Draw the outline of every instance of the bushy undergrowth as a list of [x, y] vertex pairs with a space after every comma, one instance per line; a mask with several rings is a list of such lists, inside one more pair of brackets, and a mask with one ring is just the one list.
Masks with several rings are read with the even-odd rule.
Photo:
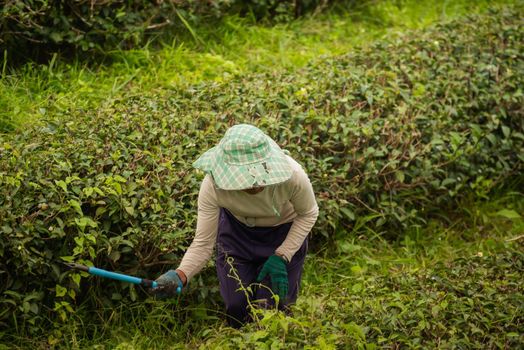
[[356, 259], [352, 264], [346, 255], [339, 257], [340, 262], [320, 271], [327, 276], [335, 275], [338, 282], [332, 285], [324, 282], [317, 292], [300, 298], [295, 308], [294, 317], [287, 317], [281, 313], [264, 312], [257, 323], [250, 325], [240, 332], [228, 330], [220, 334], [212, 335], [201, 345], [201, 349], [345, 349], [454, 348], [483, 349], [489, 348], [510, 349], [519, 347], [524, 340], [521, 329], [524, 324], [523, 309], [524, 291], [520, 276], [524, 273], [524, 257], [522, 243], [503, 247], [500, 252], [483, 256], [482, 252], [431, 266], [420, 267], [416, 270], [404, 265], [408, 261], [386, 264], [369, 257], [362, 257], [350, 250], [364, 249], [358, 245], [347, 245], [350, 249], [349, 255]]
[[[522, 105], [523, 35], [519, 10], [509, 10], [437, 26], [426, 32], [407, 35], [396, 43], [379, 43], [346, 56], [332, 58], [301, 70], [299, 74], [259, 74], [236, 79], [223, 84], [209, 83], [178, 91], [164, 91], [125, 98], [92, 110], [72, 110], [47, 121], [45, 127], [34, 127], [6, 137], [0, 144], [0, 229], [4, 238], [0, 243], [2, 325], [36, 331], [49, 319], [66, 321], [80, 301], [88, 310], [138, 298], [142, 292], [131, 286], [104, 281], [104, 288], [94, 285], [78, 274], [65, 271], [60, 261], [74, 261], [149, 277], [176, 263], [192, 237], [196, 215], [195, 201], [200, 179], [189, 165], [204, 150], [215, 144], [229, 125], [240, 122], [255, 122], [304, 165], [316, 189], [321, 212], [314, 234], [318, 238], [350, 229], [362, 218], [379, 233], [384, 227], [400, 228], [423, 224], [435, 209], [449, 206], [464, 193], [485, 196], [493, 186], [523, 174], [524, 124]], [[209, 289], [201, 288], [203, 298]]]
[[111, 0], [107, 1], [85, 0], [68, 1], [50, 0], [22, 0], [18, 1], [5, 1], [0, 9], [0, 52], [8, 53], [14, 63], [30, 58], [40, 59], [56, 51], [105, 51], [120, 48], [131, 48], [144, 43], [154, 37], [168, 33], [176, 35], [189, 30], [193, 34], [191, 24], [217, 19], [227, 14], [250, 15], [255, 18], [282, 21], [288, 21], [320, 7], [324, 7], [331, 1], [307, 0], [282, 1], [266, 0], [240, 1], [230, 0], [195, 1], [186, 0], [174, 1], [121, 1]]
[[6, 334], [0, 332], [0, 349], [17, 347], [26, 348], [43, 348], [56, 346], [60, 348], [135, 349], [360, 349], [434, 348], [507, 349], [517, 348], [524, 340], [521, 330], [523, 323], [523, 285], [520, 277], [523, 272], [524, 218], [517, 213], [524, 213], [523, 193], [506, 191], [485, 201], [464, 201], [456, 216], [431, 221], [426, 227], [406, 230], [395, 243], [383, 240], [367, 226], [355, 227], [350, 236], [341, 233], [336, 238], [336, 244], [326, 246], [326, 251], [309, 254], [306, 262], [301, 293], [291, 315], [258, 310], [255, 322], [237, 330], [226, 326], [221, 306], [209, 304], [216, 296], [210, 294], [202, 304], [193, 299], [202, 287], [193, 285], [179, 298], [162, 302], [150, 298], [103, 308], [96, 311], [81, 307], [66, 324], [51, 330], [44, 336], [34, 338], [18, 337], [13, 332]]

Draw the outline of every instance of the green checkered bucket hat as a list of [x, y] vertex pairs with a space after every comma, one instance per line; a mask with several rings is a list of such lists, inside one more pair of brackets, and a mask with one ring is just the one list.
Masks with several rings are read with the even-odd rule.
[[290, 179], [292, 171], [285, 154], [279, 146], [268, 136], [254, 126], [246, 124], [240, 124], [229, 128], [218, 145], [210, 149], [202, 155], [193, 163], [194, 167], [211, 174], [217, 187], [226, 190], [240, 190], [280, 183]]

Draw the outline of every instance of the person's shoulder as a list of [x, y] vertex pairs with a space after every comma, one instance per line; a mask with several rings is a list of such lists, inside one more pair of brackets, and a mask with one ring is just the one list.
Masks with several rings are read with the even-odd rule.
[[200, 186], [199, 195], [199, 203], [205, 203], [216, 204], [217, 200], [217, 195], [215, 185], [213, 179], [211, 175], [207, 174], [202, 181]]
[[299, 162], [289, 155], [286, 155], [286, 157], [291, 168], [292, 168], [293, 172], [302, 171], [304, 171], [303, 168]]
[[288, 162], [292, 170], [292, 174], [290, 179], [286, 182], [289, 184], [295, 184], [300, 183], [304, 181], [304, 179], [307, 179], [308, 177], [304, 169], [300, 163], [289, 155], [286, 155], [288, 160]]
[[206, 174], [204, 178], [201, 183], [200, 190], [206, 192], [213, 192], [214, 194], [216, 187], [213, 178], [210, 174]]

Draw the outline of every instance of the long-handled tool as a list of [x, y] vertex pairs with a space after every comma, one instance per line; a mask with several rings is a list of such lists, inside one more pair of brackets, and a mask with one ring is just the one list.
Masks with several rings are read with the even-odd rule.
[[130, 283], [141, 285], [152, 288], [156, 288], [159, 287], [158, 282], [150, 280], [113, 272], [98, 268], [94, 267], [90, 267], [83, 265], [75, 263], [64, 263], [69, 267], [76, 270], [87, 272], [90, 274], [98, 276], [117, 280]]

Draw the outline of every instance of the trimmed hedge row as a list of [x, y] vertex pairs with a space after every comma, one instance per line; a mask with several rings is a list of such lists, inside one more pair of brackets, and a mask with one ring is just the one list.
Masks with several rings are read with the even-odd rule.
[[66, 319], [80, 303], [89, 308], [135, 299], [142, 291], [131, 285], [89, 279], [63, 268], [61, 261], [74, 261], [150, 278], [178, 262], [193, 236], [196, 216], [196, 198], [201, 177], [190, 167], [193, 160], [206, 149], [214, 145], [229, 126], [241, 122], [256, 123], [303, 164], [313, 181], [321, 211], [314, 233], [317, 239], [347, 232], [365, 223], [379, 233], [399, 226], [422, 225], [432, 212], [467, 194], [486, 195], [494, 185], [522, 176], [524, 168], [524, 124], [523, 111], [524, 33], [519, 9], [512, 8], [437, 26], [425, 32], [410, 34], [393, 43], [378, 43], [345, 56], [330, 58], [310, 65], [296, 74], [254, 75], [223, 83], [206, 83], [181, 91], [166, 91], [124, 99], [92, 111], [73, 110], [46, 122], [46, 126], [30, 128], [16, 135], [7, 135], [0, 143], [0, 320], [2, 326], [22, 325], [36, 331], [45, 319]]

